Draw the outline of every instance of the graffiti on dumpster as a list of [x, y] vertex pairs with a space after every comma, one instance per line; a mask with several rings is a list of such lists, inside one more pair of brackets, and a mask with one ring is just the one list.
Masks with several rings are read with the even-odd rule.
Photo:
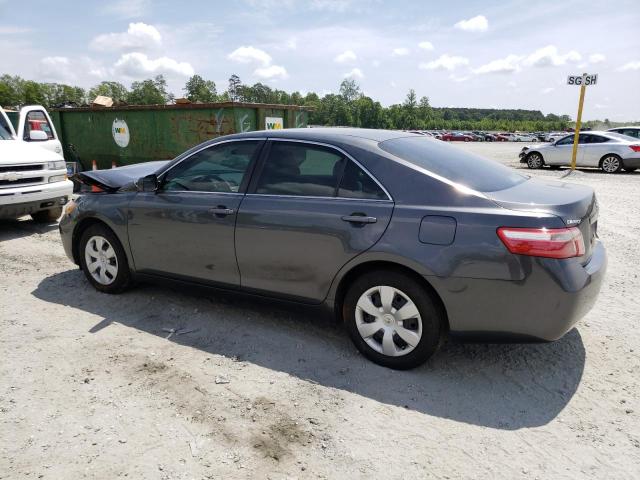
[[130, 139], [130, 134], [128, 126], [126, 122], [122, 120], [116, 118], [112, 124], [112, 135], [115, 142], [119, 147], [124, 148], [128, 146]]

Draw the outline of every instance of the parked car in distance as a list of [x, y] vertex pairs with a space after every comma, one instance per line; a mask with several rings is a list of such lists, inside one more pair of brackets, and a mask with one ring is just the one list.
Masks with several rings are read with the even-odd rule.
[[[632, 172], [640, 167], [640, 141], [633, 138], [613, 132], [605, 131], [591, 131], [587, 133], [580, 133], [576, 161], [576, 166], [599, 168], [607, 173], [616, 173], [622, 170]], [[532, 146], [525, 146], [520, 153], [520, 163], [526, 163], [529, 168], [536, 169], [548, 166], [555, 168], [562, 166], [567, 166], [571, 164], [574, 134], [570, 134], [552, 143]]]
[[132, 280], [167, 279], [263, 295], [326, 308], [342, 321], [359, 352], [381, 365], [401, 369], [415, 367], [430, 357], [447, 334], [548, 341], [562, 337], [594, 304], [606, 267], [606, 252], [596, 236], [598, 212], [594, 191], [586, 186], [531, 178], [501, 164], [419, 135], [385, 130], [316, 128], [252, 132], [221, 137], [193, 148], [172, 161], [77, 173], [81, 181], [101, 191], [83, 194], [67, 206], [59, 227], [66, 255], [82, 268], [89, 283], [103, 293], [119, 293], [131, 285]]
[[442, 135], [442, 140], [445, 141], [463, 141], [467, 142], [474, 141], [474, 137], [470, 135], [465, 134], [461, 132], [449, 132], [451, 133], [446, 133]]
[[533, 135], [534, 134], [520, 133], [516, 133], [512, 135], [512, 141], [519, 142], [537, 142], [538, 140], [537, 136]]
[[482, 141], [495, 141], [495, 136], [492, 134], [486, 132], [478, 131], [473, 131], [472, 133], [481, 137], [482, 137]]
[[640, 126], [628, 126], [626, 127], [619, 127], [608, 129], [607, 131], [616, 133], [636, 138], [636, 139], [640, 139]]
[[34, 121], [28, 119], [34, 111], [46, 112], [43, 107], [33, 106], [21, 111], [18, 124], [23, 128], [19, 131], [24, 133], [26, 128], [28, 132], [27, 136], [17, 136], [12, 123], [1, 107], [0, 110], [0, 218], [11, 219], [29, 215], [37, 222], [53, 222], [61, 215], [63, 206], [72, 195], [73, 185], [66, 177], [66, 164], [63, 157], [55, 151], [55, 142], [49, 141], [56, 135], [52, 123], [25, 126]]
[[567, 136], [567, 133], [553, 132], [549, 132], [545, 137], [545, 141], [550, 142], [563, 138]]
[[511, 134], [503, 133], [499, 133], [495, 135], [495, 141], [501, 142], [505, 142], [513, 140], [512, 139]]

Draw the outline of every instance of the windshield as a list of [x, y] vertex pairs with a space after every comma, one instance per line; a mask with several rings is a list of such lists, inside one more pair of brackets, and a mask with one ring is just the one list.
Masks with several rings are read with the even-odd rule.
[[504, 165], [477, 155], [470, 154], [456, 147], [448, 145], [442, 142], [418, 137], [402, 137], [381, 142], [379, 146], [385, 151], [432, 173], [445, 178], [457, 184], [465, 186], [479, 192], [491, 192], [507, 189], [525, 181], [529, 178]]
[[11, 130], [10, 129], [6, 122], [5, 118], [0, 113], [0, 140], [12, 140]]

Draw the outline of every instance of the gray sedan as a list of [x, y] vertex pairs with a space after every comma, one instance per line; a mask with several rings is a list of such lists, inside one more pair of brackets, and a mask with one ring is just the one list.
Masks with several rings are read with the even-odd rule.
[[104, 293], [120, 293], [137, 281], [172, 280], [325, 307], [344, 323], [355, 345], [365, 356], [382, 365], [400, 369], [416, 367], [432, 355], [447, 334], [476, 338], [548, 342], [560, 338], [590, 309], [597, 297], [606, 266], [606, 252], [596, 236], [598, 212], [594, 191], [586, 186], [533, 179], [514, 170], [427, 137], [395, 131], [348, 129], [294, 129], [233, 135], [202, 143], [170, 162], [157, 162], [78, 174], [77, 180], [92, 188], [66, 207], [59, 227], [67, 256], [82, 268], [90, 284]]
[[[579, 134], [579, 139], [576, 160], [576, 166], [598, 168], [607, 173], [616, 173], [622, 170], [632, 172], [640, 167], [640, 141], [628, 136], [608, 131], [590, 131]], [[520, 163], [526, 163], [529, 168], [536, 169], [546, 166], [557, 168], [571, 165], [574, 134], [570, 134], [549, 144], [525, 146], [520, 153]]]

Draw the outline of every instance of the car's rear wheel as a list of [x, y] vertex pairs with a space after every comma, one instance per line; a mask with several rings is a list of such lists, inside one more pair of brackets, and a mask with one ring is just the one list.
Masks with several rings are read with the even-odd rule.
[[120, 293], [130, 285], [131, 276], [125, 252], [120, 242], [115, 235], [107, 226], [100, 224], [95, 224], [85, 230], [80, 239], [79, 249], [80, 265], [90, 283], [98, 290], [105, 293]]
[[31, 216], [34, 221], [40, 223], [52, 223], [57, 221], [57, 219], [61, 216], [62, 212], [62, 207], [58, 207], [52, 209], [44, 210], [32, 213]]
[[622, 168], [622, 163], [621, 158], [617, 155], [613, 154], [609, 154], [602, 158], [600, 164], [601, 169], [606, 173], [615, 173], [619, 172]]
[[542, 168], [544, 164], [544, 160], [541, 154], [537, 152], [533, 152], [527, 155], [527, 165], [529, 169], [538, 169]]
[[350, 337], [360, 352], [375, 363], [394, 369], [410, 369], [422, 364], [437, 351], [443, 334], [444, 314], [437, 301], [428, 290], [411, 277], [403, 273], [390, 270], [379, 270], [367, 273], [357, 279], [348, 290], [343, 303], [343, 314]]

